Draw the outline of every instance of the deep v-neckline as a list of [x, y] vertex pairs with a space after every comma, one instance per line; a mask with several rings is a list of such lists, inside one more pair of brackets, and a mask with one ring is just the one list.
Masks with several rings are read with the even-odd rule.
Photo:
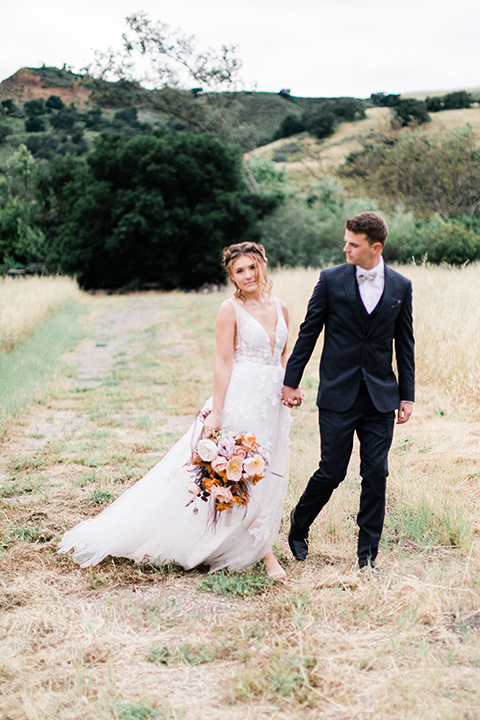
[[232, 302], [244, 312], [251, 318], [261, 327], [268, 339], [270, 347], [271, 354], [273, 359], [276, 350], [278, 335], [278, 327], [280, 319], [279, 309], [278, 304], [275, 297], [273, 300], [276, 310], [277, 318], [275, 326], [275, 339], [272, 347], [272, 344], [269, 333], [259, 320], [238, 303], [231, 297]]

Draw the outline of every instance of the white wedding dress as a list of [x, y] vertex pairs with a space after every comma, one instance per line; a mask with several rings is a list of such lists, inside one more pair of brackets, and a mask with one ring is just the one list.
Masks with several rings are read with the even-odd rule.
[[[280, 361], [287, 336], [287, 328], [279, 300], [275, 298], [277, 313], [276, 339], [273, 349], [265, 328], [235, 300], [230, 298], [236, 310], [237, 326], [237, 343], [231, 377], [225, 398], [222, 417], [222, 427], [236, 432], [253, 432], [260, 444], [270, 452], [271, 463], [263, 479], [251, 488], [249, 504], [245, 506], [235, 505], [232, 509], [220, 512], [217, 524], [212, 523], [212, 497], [206, 502], [196, 499], [197, 515], [186, 487], [194, 478], [188, 464], [194, 446], [202, 431], [203, 423], [200, 416], [187, 432], [152, 470], [95, 518], [84, 521], [65, 533], [59, 550], [62, 554], [74, 548], [73, 558], [84, 567], [97, 564], [108, 555], [159, 565], [170, 563], [190, 569], [201, 564], [209, 566], [211, 571], [226, 568], [237, 571], [247, 568], [266, 555], [278, 535], [288, 481], [288, 438], [291, 412], [280, 402], [284, 371]], [[211, 398], [204, 407], [211, 408]]]

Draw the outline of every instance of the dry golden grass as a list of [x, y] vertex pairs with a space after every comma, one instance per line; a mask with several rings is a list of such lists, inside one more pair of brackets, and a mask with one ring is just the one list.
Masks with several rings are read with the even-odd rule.
[[[478, 348], [463, 327], [478, 328], [477, 302], [480, 268], [402, 268], [413, 279], [420, 383], [413, 420], [397, 430], [390, 458], [388, 510], [380, 559], [381, 576], [360, 575], [355, 571], [356, 515], [359, 488], [357, 449], [345, 480], [313, 527], [309, 560], [301, 564], [292, 559], [286, 542], [287, 516], [319, 458], [315, 395], [319, 363], [311, 362], [305, 374], [306, 403], [295, 415], [292, 434], [291, 483], [277, 552], [287, 571], [287, 583], [272, 588], [255, 569], [240, 576], [244, 586], [263, 588], [260, 595], [243, 598], [235, 594], [235, 578], [213, 577], [215, 583], [201, 570], [186, 573], [174, 568], [139, 567], [129, 562], [105, 560], [100, 566], [84, 571], [54, 552], [63, 529], [93, 514], [153, 465], [188, 424], [210, 388], [214, 349], [212, 330], [214, 315], [226, 293], [208, 295], [156, 294], [92, 299], [92, 324], [98, 339], [79, 348], [77, 375], [10, 429], [0, 448], [1, 497], [0, 612], [0, 717], [5, 720], [132, 720], [158, 717], [188, 720], [318, 720], [478, 720], [480, 716], [480, 555], [479, 550], [480, 456], [477, 385], [467, 388], [465, 378], [478, 376]], [[274, 291], [289, 304], [293, 337], [319, 273], [313, 269], [274, 273]]]
[[67, 277], [5, 277], [0, 279], [0, 352], [11, 349], [15, 343], [29, 335], [33, 328], [66, 301], [72, 299], [79, 299], [80, 293], [77, 282]]

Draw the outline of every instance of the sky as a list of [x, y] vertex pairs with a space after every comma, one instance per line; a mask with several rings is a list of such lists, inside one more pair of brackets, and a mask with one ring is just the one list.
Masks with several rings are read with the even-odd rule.
[[478, 29], [480, 25], [480, 2], [474, 0], [303, 0], [75, 0], [0, 0], [0, 80], [7, 78], [21, 67], [39, 67], [43, 64], [60, 67], [64, 64], [78, 70], [93, 60], [94, 50], [120, 49], [122, 33], [126, 30], [125, 17], [140, 11], [197, 38], [199, 51], [234, 44], [243, 63], [242, 78], [248, 87], [275, 93], [286, 87], [296, 96], [344, 96], [367, 97], [373, 92], [397, 93], [402, 92], [448, 90], [480, 86], [480, 67], [478, 47]]

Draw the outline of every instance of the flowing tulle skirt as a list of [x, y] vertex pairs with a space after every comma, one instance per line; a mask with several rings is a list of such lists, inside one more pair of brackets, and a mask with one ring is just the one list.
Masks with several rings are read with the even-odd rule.
[[[220, 513], [218, 521], [213, 525], [213, 498], [206, 502], [196, 499], [194, 503], [185, 486], [194, 479], [188, 461], [204, 426], [200, 416], [187, 432], [154, 468], [94, 519], [84, 521], [64, 534], [59, 552], [74, 550], [73, 558], [84, 567], [97, 564], [108, 555], [160, 565], [170, 563], [190, 569], [203, 563], [214, 570], [226, 567], [232, 570], [241, 570], [255, 563], [269, 551], [278, 533], [288, 481], [288, 437], [291, 412], [281, 404], [280, 395], [284, 372], [282, 366], [248, 362], [239, 362], [234, 364], [224, 404], [222, 427], [237, 432], [254, 432], [259, 442], [270, 452], [271, 464], [264, 478], [251, 489], [249, 504]], [[211, 408], [211, 398], [204, 408]]]

